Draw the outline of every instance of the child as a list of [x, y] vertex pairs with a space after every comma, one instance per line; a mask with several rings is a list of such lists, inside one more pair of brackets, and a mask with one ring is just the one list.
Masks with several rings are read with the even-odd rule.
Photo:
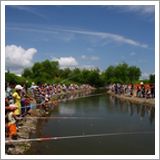
[[[15, 90], [15, 91], [12, 96], [13, 96], [15, 105], [17, 108], [14, 112], [14, 114], [17, 116], [15, 117], [19, 117], [21, 113], [21, 105], [20, 100], [21, 102], [21, 95], [20, 97], [21, 90], [24, 88], [20, 85], [16, 85]], [[18, 124], [18, 120], [17, 123], [17, 128], [21, 128]]]
[[15, 139], [17, 139], [16, 135], [17, 137], [16, 126], [16, 120], [21, 119], [21, 117], [16, 117], [16, 114], [15, 116], [14, 112], [16, 109], [16, 107], [11, 107], [10, 110], [7, 115], [8, 119], [8, 123], [7, 124], [9, 128], [9, 138], [10, 140]]

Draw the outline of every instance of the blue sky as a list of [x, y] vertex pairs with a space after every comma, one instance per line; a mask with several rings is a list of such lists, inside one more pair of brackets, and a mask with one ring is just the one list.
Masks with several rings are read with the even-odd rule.
[[5, 68], [9, 67], [10, 71], [16, 74], [20, 74], [25, 67], [32, 67], [33, 63], [39, 61], [43, 61], [47, 59], [51, 61], [58, 61], [61, 68], [69, 67], [74, 68], [82, 68], [93, 69], [97, 66], [103, 72], [108, 66], [113, 65], [115, 66], [124, 61], [130, 66], [136, 66], [140, 68], [142, 72], [141, 78], [148, 78], [149, 75], [155, 73], [155, 5], [75, 5], [5, 5]]

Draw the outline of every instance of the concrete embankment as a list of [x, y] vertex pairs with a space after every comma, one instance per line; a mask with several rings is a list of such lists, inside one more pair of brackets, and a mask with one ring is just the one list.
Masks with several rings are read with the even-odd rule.
[[120, 95], [116, 94], [113, 92], [109, 90], [107, 93], [118, 98], [131, 101], [131, 102], [136, 103], [142, 104], [150, 106], [154, 106], [155, 108], [155, 97], [154, 99], [150, 98], [148, 99], [144, 98], [136, 97], [136, 91], [134, 91], [134, 93], [133, 97], [129, 97], [126, 95]]

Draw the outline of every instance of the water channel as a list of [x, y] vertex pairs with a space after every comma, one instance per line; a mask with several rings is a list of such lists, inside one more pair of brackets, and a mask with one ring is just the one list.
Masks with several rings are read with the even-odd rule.
[[[102, 90], [92, 93], [84, 93], [72, 95], [69, 100], [64, 100], [58, 103], [60, 104], [56, 106], [55, 105], [53, 110], [50, 110], [49, 117], [95, 117], [95, 119], [52, 119], [38, 120], [37, 125], [37, 129], [36, 134], [32, 135], [31, 134], [31, 138], [48, 137], [60, 137], [81, 136], [79, 137], [44, 141], [40, 142], [32, 142], [32, 146], [30, 151], [26, 154], [33, 155], [154, 155], [155, 153], [155, 108], [150, 106], [146, 106], [141, 104], [136, 104], [116, 98], [107, 94], [100, 94]], [[98, 136], [82, 137], [87, 135], [96, 135]], [[99, 136], [102, 134], [107, 134], [109, 135]], [[150, 131], [154, 133], [146, 134]], [[100, 95], [94, 96], [97, 93]], [[80, 96], [82, 98], [75, 98]], [[87, 96], [92, 94], [93, 96]]]

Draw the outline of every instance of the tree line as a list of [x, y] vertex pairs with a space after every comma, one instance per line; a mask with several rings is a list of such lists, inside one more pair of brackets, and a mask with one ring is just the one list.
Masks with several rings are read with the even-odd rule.
[[[59, 64], [59, 63], [55, 61], [51, 61], [47, 60], [41, 62], [37, 62], [30, 68], [25, 68], [22, 73], [22, 77], [18, 77], [11, 73], [6, 73], [5, 77], [6, 81], [9, 81], [14, 78], [17, 81], [22, 83], [28, 80], [29, 83], [34, 82], [36, 83], [40, 81], [40, 82], [50, 84], [64, 83], [64, 84], [68, 85], [72, 83], [83, 84], [89, 84], [96, 87], [104, 86], [104, 85], [112, 83], [116, 83], [127, 84], [132, 82], [133, 83], [139, 83], [139, 78], [141, 75], [141, 69], [135, 66], [128, 66], [128, 64], [124, 62], [116, 66], [110, 65], [106, 70], [102, 72], [97, 68], [93, 70], [81, 69], [77, 68], [71, 69], [70, 68], [60, 69]], [[155, 80], [155, 75], [150, 75], [150, 79], [148, 80], [144, 80], [144, 83], [149, 83], [151, 80], [153, 84]]]

